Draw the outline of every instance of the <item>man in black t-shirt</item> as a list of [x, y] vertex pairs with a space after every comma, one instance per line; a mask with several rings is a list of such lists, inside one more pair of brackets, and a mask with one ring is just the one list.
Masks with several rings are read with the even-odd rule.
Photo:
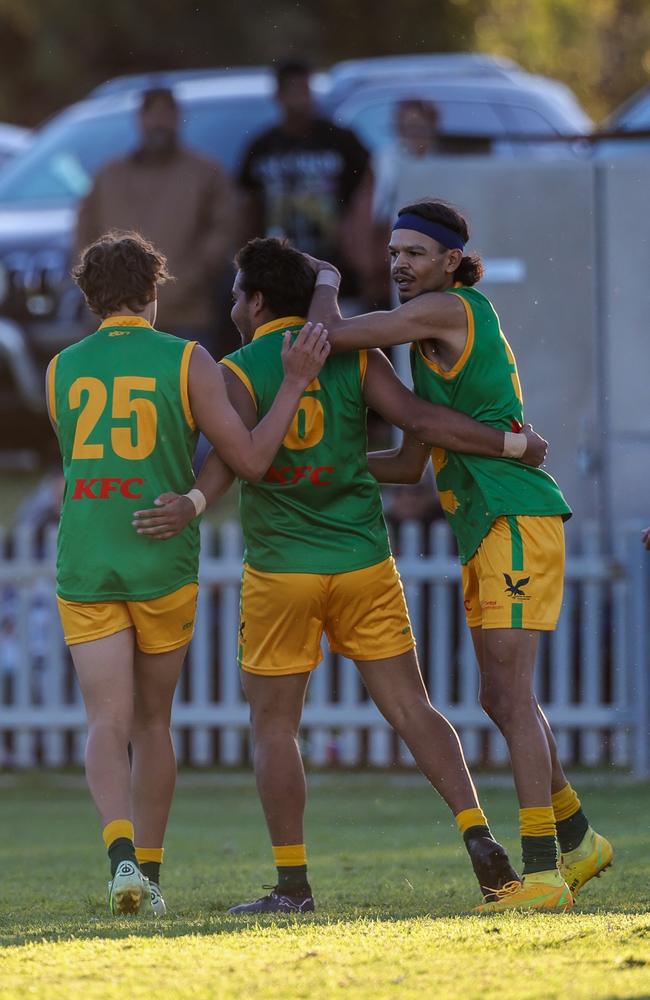
[[283, 113], [283, 120], [257, 137], [246, 152], [238, 181], [247, 198], [246, 236], [287, 237], [294, 245], [318, 258], [333, 261], [344, 275], [344, 294], [364, 294], [371, 273], [371, 214], [373, 185], [369, 154], [352, 131], [339, 127], [316, 113], [311, 93], [308, 67], [300, 61], [281, 63], [276, 72], [277, 88], [276, 97]]

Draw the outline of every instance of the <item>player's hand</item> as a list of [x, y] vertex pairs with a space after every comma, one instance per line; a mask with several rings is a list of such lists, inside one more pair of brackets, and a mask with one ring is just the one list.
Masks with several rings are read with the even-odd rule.
[[646, 550], [650, 551], [650, 526], [642, 532], [642, 541], [646, 549]]
[[303, 390], [318, 375], [330, 352], [330, 345], [328, 339], [328, 332], [321, 323], [314, 324], [307, 321], [293, 343], [291, 341], [292, 334], [285, 332], [282, 350], [282, 359], [285, 375], [285, 380], [298, 384]]
[[302, 253], [307, 262], [316, 274], [323, 270], [330, 270], [336, 274], [340, 281], [341, 277], [341, 273], [334, 265], [329, 262], [314, 257], [307, 253]]
[[147, 535], [159, 540], [164, 540], [179, 534], [196, 515], [196, 508], [189, 497], [172, 492], [167, 492], [160, 495], [154, 502], [154, 508], [134, 512], [132, 524], [138, 534]]
[[542, 465], [546, 458], [548, 447], [548, 442], [535, 432], [531, 424], [525, 424], [522, 433], [526, 436], [527, 442], [526, 450], [521, 458], [521, 462], [531, 466], [538, 467]]

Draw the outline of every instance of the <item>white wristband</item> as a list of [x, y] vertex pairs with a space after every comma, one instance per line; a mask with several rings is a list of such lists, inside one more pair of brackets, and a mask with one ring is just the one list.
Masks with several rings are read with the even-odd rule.
[[528, 443], [526, 435], [520, 432], [515, 433], [506, 431], [504, 434], [504, 445], [502, 453], [503, 457], [518, 459], [522, 457], [527, 449]]
[[196, 514], [195, 516], [201, 515], [206, 508], [206, 500], [204, 494], [197, 488], [193, 488], [183, 495], [190, 499], [194, 506]]
[[339, 288], [341, 279], [339, 274], [333, 270], [329, 269], [323, 269], [317, 272], [315, 286], [325, 285], [338, 289]]

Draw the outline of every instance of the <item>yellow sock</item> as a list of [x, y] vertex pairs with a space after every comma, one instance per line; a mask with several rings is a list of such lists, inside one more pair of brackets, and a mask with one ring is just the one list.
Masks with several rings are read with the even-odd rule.
[[164, 852], [164, 848], [150, 848], [136, 847], [136, 858], [142, 874], [159, 886], [160, 884], [160, 870], [163, 859]]
[[546, 880], [546, 873], [554, 870], [557, 866], [557, 849], [555, 820], [552, 806], [527, 807], [519, 810], [519, 816], [522, 850], [523, 873], [527, 880], [531, 874], [537, 876], [542, 872], [544, 876], [542, 881]]
[[275, 865], [282, 868], [303, 866], [307, 864], [306, 852], [306, 848], [304, 844], [299, 844], [295, 845], [283, 845], [279, 846], [273, 845], [272, 849]]
[[476, 826], [481, 826], [488, 827], [487, 818], [480, 807], [474, 807], [463, 810], [456, 815], [455, 818], [461, 837], [469, 829]]
[[545, 806], [543, 807], [528, 807], [519, 810], [520, 834], [523, 838], [525, 836], [534, 837], [555, 837], [556, 829], [554, 812], [552, 806]]
[[311, 892], [307, 877], [307, 861], [305, 844], [301, 843], [292, 845], [273, 845], [273, 854], [277, 872], [278, 880], [277, 884], [279, 891], [291, 894], [301, 894], [306, 895]]
[[575, 791], [568, 782], [562, 789], [552, 795], [552, 805], [556, 822], [560, 822], [570, 818], [580, 809], [581, 803]]
[[122, 819], [117, 819], [108, 823], [104, 828], [102, 834], [106, 848], [109, 849], [111, 845], [115, 840], [123, 838], [133, 842], [134, 838], [134, 825], [130, 820]]
[[164, 849], [162, 848], [144, 848], [136, 846], [136, 857], [139, 864], [144, 863], [151, 862], [159, 864], [163, 863]]

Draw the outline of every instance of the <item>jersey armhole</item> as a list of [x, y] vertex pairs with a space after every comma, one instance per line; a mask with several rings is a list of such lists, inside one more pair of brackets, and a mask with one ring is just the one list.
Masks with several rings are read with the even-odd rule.
[[463, 303], [467, 320], [467, 338], [462, 353], [451, 369], [446, 370], [428, 358], [423, 349], [421, 340], [416, 343], [415, 348], [425, 365], [443, 379], [450, 380], [456, 377], [461, 371], [469, 359], [473, 349], [475, 338], [475, 327], [472, 307], [465, 297], [451, 290], [447, 294], [453, 295]]
[[56, 384], [55, 380], [57, 363], [60, 355], [56, 354], [52, 359], [48, 367], [46, 390], [46, 399], [48, 414], [53, 425], [57, 427], [56, 400]]
[[359, 360], [360, 378], [362, 389], [364, 386], [367, 371], [368, 359], [368, 353], [367, 349], [363, 349], [359, 351]]
[[192, 353], [194, 349], [197, 345], [197, 341], [191, 341], [186, 344], [181, 358], [180, 379], [180, 393], [182, 406], [185, 419], [189, 427], [194, 431], [197, 426], [191, 410], [189, 395], [189, 366]]
[[246, 388], [253, 401], [257, 411], [258, 407], [258, 401], [252, 384], [247, 374], [234, 362], [227, 358], [222, 358], [219, 363], [233, 372]]

